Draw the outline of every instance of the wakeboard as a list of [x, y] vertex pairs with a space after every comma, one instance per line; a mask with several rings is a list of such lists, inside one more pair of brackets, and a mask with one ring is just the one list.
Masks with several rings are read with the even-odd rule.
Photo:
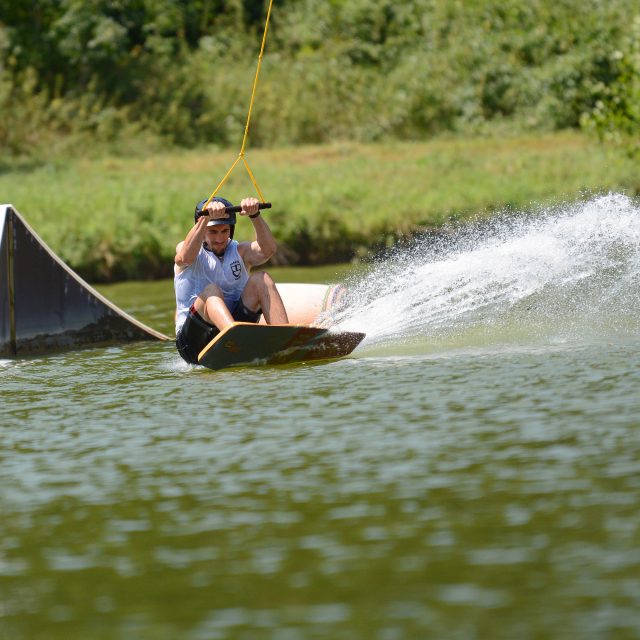
[[341, 358], [351, 353], [365, 337], [365, 333], [353, 332], [331, 332], [327, 329], [300, 325], [262, 325], [250, 323], [234, 323], [215, 337], [200, 353], [198, 360], [199, 364], [214, 370], [237, 366], [256, 365], [276, 365]]

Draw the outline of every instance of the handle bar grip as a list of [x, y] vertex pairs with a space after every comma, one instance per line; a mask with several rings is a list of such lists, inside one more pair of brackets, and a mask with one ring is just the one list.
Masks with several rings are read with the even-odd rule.
[[[225, 213], [239, 213], [242, 211], [242, 207], [238, 204], [237, 206], [225, 207]], [[259, 204], [258, 209], [261, 210], [268, 209], [272, 208], [272, 202], [263, 202]]]

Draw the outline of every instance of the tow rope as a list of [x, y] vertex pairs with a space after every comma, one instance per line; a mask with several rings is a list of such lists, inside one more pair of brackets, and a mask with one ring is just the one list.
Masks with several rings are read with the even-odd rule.
[[201, 209], [205, 209], [227, 180], [241, 159], [244, 164], [250, 179], [254, 186], [261, 202], [264, 203], [265, 199], [245, 156], [245, 150], [247, 142], [251, 119], [260, 72], [268, 31], [273, 0], [269, 2], [264, 30], [253, 86], [245, 128], [241, 148], [238, 156]]

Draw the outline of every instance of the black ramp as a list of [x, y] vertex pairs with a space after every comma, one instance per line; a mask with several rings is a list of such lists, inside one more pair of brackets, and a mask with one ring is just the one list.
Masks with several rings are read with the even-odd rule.
[[[3, 266], [2, 280], [9, 285], [3, 288], [2, 303], [3, 323], [0, 355], [25, 355], [86, 346], [143, 340], [165, 340], [169, 338], [154, 331], [123, 312], [90, 287], [49, 249], [13, 208], [6, 207], [3, 240]], [[16, 328], [12, 337], [12, 320]], [[13, 238], [6, 238], [8, 231]]]
[[10, 275], [8, 270], [9, 262], [8, 252], [9, 246], [9, 241], [7, 237], [6, 210], [0, 209], [0, 313], [0, 355], [9, 355], [13, 353], [10, 324], [9, 289]]

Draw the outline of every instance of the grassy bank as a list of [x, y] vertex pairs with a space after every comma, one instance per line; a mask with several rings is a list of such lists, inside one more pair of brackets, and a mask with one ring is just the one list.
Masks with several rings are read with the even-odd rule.
[[[578, 133], [559, 133], [533, 137], [460, 139], [438, 139], [425, 143], [349, 144], [250, 151], [247, 158], [266, 196], [275, 206], [266, 215], [282, 246], [277, 260], [294, 264], [317, 264], [362, 258], [395, 241], [398, 237], [455, 220], [488, 215], [508, 207], [529, 211], [550, 203], [576, 200], [594, 192], [612, 190], [640, 194], [640, 179], [633, 161], [619, 151], [605, 147]], [[191, 225], [194, 202], [210, 193], [234, 159], [236, 151], [210, 148], [191, 151], [173, 151], [148, 157], [124, 157], [70, 158], [38, 166], [22, 165], [6, 166], [0, 177], [0, 200], [15, 205], [44, 239], [67, 262], [90, 281], [156, 278], [170, 275], [175, 246]], [[238, 166], [223, 193], [233, 201], [253, 191], [244, 168]], [[236, 233], [240, 240], [250, 236], [250, 223], [241, 219]]]

